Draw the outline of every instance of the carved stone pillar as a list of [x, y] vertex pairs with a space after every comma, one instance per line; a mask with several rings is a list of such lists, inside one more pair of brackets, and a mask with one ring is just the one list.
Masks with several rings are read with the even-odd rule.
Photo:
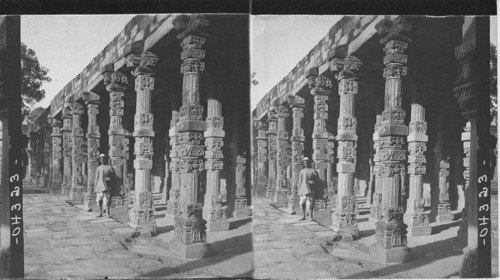
[[235, 176], [236, 190], [235, 209], [232, 215], [236, 218], [243, 218], [251, 216], [251, 211], [248, 205], [248, 200], [246, 197], [246, 156], [244, 153], [243, 156], [239, 155], [236, 158], [236, 165]]
[[449, 157], [445, 158], [447, 159], [439, 161], [439, 196], [438, 213], [435, 220], [439, 223], [451, 222], [454, 217], [451, 211], [451, 207], [449, 201], [449, 180], [450, 168]]
[[407, 69], [404, 65], [407, 60], [407, 55], [403, 54], [410, 41], [408, 37], [411, 27], [404, 18], [399, 17], [393, 21], [383, 20], [376, 25], [377, 32], [381, 38], [380, 43], [384, 46], [385, 56], [383, 60], [385, 66], [383, 74], [386, 80], [385, 89], [385, 102], [381, 125], [379, 129], [380, 142], [380, 154], [382, 174], [381, 178], [382, 192], [382, 216], [376, 224], [376, 242], [371, 249], [371, 253], [376, 257], [387, 263], [401, 262], [411, 259], [411, 252], [407, 245], [407, 226], [403, 220], [404, 210], [400, 201], [402, 180], [405, 173], [406, 153], [404, 149], [405, 139], [408, 134], [408, 127], [404, 125], [405, 112], [402, 108], [402, 78], [406, 75]]
[[327, 190], [328, 172], [328, 165], [331, 159], [329, 151], [329, 139], [331, 135], [327, 130], [326, 125], [328, 117], [328, 96], [331, 92], [332, 84], [331, 80], [324, 76], [319, 74], [318, 67], [312, 67], [307, 73], [308, 85], [314, 98], [314, 128], [312, 136], [312, 140], [313, 150], [312, 159], [314, 163], [314, 167], [319, 175], [319, 185], [317, 186], [314, 201], [314, 208], [313, 219], [322, 225], [328, 227], [332, 225], [331, 212], [331, 198]]
[[99, 158], [100, 136], [99, 127], [97, 124], [97, 116], [99, 112], [98, 108], [100, 103], [98, 100], [87, 100], [86, 103], [88, 110], [88, 126], [86, 135], [87, 141], [87, 153], [88, 163], [87, 167], [88, 169], [87, 190], [85, 195], [84, 204], [84, 210], [91, 210], [93, 205], [95, 204], [95, 195], [94, 186], [95, 176], [95, 172], [100, 163], [99, 162]]
[[124, 168], [126, 164], [125, 157], [125, 131], [122, 125], [122, 118], [124, 114], [124, 104], [123, 97], [128, 82], [127, 78], [123, 73], [114, 70], [114, 64], [109, 64], [104, 67], [102, 72], [104, 83], [109, 94], [110, 98], [109, 104], [110, 108], [109, 112], [110, 116], [110, 124], [108, 132], [109, 136], [109, 151], [110, 165], [114, 168], [116, 175], [115, 189], [112, 190], [112, 196], [121, 196], [126, 195], [124, 192], [124, 179], [126, 175], [124, 172]]
[[381, 183], [381, 177], [382, 171], [380, 168], [380, 145], [379, 128], [382, 121], [382, 115], [376, 115], [376, 122], [374, 128], [373, 138], [374, 146], [374, 154], [373, 158], [374, 164], [373, 170], [374, 176], [374, 185], [373, 202], [370, 208], [370, 219], [374, 221], [378, 221], [381, 217], [382, 188]]
[[301, 212], [301, 208], [299, 204], [298, 187], [298, 179], [300, 171], [303, 169], [302, 159], [303, 159], [304, 144], [305, 140], [304, 131], [302, 127], [302, 119], [304, 116], [303, 110], [305, 106], [305, 100], [298, 96], [293, 96], [289, 102], [292, 109], [293, 123], [293, 127], [292, 134], [290, 138], [291, 142], [292, 154], [292, 159], [291, 168], [292, 176], [291, 193], [288, 202], [288, 213], [293, 214]]
[[267, 125], [263, 122], [259, 120], [258, 127], [258, 134], [256, 138], [258, 147], [257, 156], [258, 165], [257, 168], [257, 194], [261, 195], [262, 190], [266, 190], [268, 182], [268, 164], [267, 166], [268, 160], [268, 144], [266, 134], [267, 129]]
[[407, 205], [404, 220], [408, 225], [409, 235], [414, 236], [431, 235], [431, 228], [428, 223], [428, 216], [424, 213], [423, 184], [423, 178], [426, 171], [426, 160], [424, 152], [427, 150], [426, 144], [428, 140], [426, 133], [427, 129], [427, 123], [425, 120], [425, 109], [420, 104], [411, 104], [411, 121], [409, 125], [410, 132], [407, 138], [409, 155], [408, 159], [409, 187], [409, 197], [407, 201]]
[[277, 143], [277, 114], [275, 106], [270, 106], [268, 113], [268, 129], [267, 133], [268, 149], [268, 186], [266, 192], [266, 197], [273, 199], [276, 185], [277, 173], [277, 148], [278, 150]]
[[51, 133], [52, 141], [52, 179], [51, 177], [52, 184], [51, 189], [56, 189], [60, 188], [62, 183], [62, 178], [61, 167], [63, 155], [62, 143], [62, 137], [61, 130], [62, 124], [60, 120], [52, 118], [52, 135]]
[[285, 106], [279, 105], [277, 109], [278, 111], [277, 134], [277, 143], [276, 164], [277, 168], [276, 177], [276, 188], [273, 201], [277, 207], [281, 207], [286, 206], [287, 201], [290, 194], [290, 190], [288, 189], [286, 171], [289, 164], [288, 152], [287, 151], [289, 148], [289, 138], [286, 126], [286, 119], [289, 117], [288, 110]]
[[336, 198], [336, 208], [332, 218], [332, 229], [337, 232], [341, 236], [343, 240], [350, 241], [356, 238], [359, 234], [357, 219], [358, 212], [354, 187], [354, 178], [356, 162], [357, 134], [356, 136], [357, 121], [355, 115], [355, 96], [358, 92], [358, 80], [357, 73], [362, 64], [360, 60], [353, 56], [349, 56], [345, 58], [334, 58], [335, 70], [340, 71], [336, 76], [339, 81], [339, 86], [340, 106], [338, 122], [338, 132], [336, 138], [338, 142], [338, 150], [337, 154], [338, 160], [337, 166], [338, 176], [338, 190]]
[[167, 213], [173, 215], [177, 215], [178, 205], [179, 207], [180, 189], [180, 181], [178, 149], [178, 141], [179, 143], [176, 127], [176, 125], [179, 120], [179, 115], [178, 111], [172, 110], [172, 118], [170, 122], [170, 126], [169, 133], [171, 149], [170, 150], [170, 163], [169, 167], [171, 174], [171, 188], [169, 192], [169, 199], [167, 203]]
[[70, 191], [69, 198], [75, 204], [83, 204], [84, 193], [85, 185], [84, 187], [82, 165], [85, 161], [86, 155], [83, 154], [84, 137], [83, 129], [81, 126], [81, 116], [84, 112], [83, 107], [79, 102], [73, 102], [72, 111], [73, 116], [72, 139], [71, 146], [72, 144], [72, 183]]
[[463, 170], [464, 184], [464, 189], [465, 205], [461, 213], [461, 222], [459, 226], [458, 235], [459, 239], [465, 243], [467, 242], [468, 236], [468, 209], [467, 205], [470, 198], [469, 194], [470, 178], [470, 161], [471, 153], [470, 155], [471, 137], [471, 123], [467, 122], [463, 132], [461, 134], [461, 140], [463, 143], [464, 156], [463, 160], [464, 172]]
[[206, 122], [202, 120], [204, 108], [200, 104], [200, 76], [205, 66], [202, 60], [205, 56], [205, 52], [202, 48], [208, 35], [205, 31], [209, 22], [200, 15], [188, 16], [178, 16], [173, 22], [175, 29], [180, 33], [177, 37], [181, 42], [182, 51], [181, 56], [182, 61], [181, 70], [183, 77], [182, 105], [179, 112], [179, 121], [176, 126], [179, 137], [179, 144], [178, 149], [179, 155], [181, 195], [180, 200], [179, 214], [175, 218], [175, 241], [172, 245], [183, 258], [200, 258], [208, 255], [210, 247], [206, 240], [206, 222], [202, 216], [203, 205], [200, 201], [198, 191], [200, 183], [200, 174], [204, 168], [204, 156], [203, 133], [206, 128]]
[[63, 137], [63, 184], [61, 190], [61, 194], [65, 195], [69, 195], [72, 182], [72, 176], [71, 178], [72, 170], [72, 137], [71, 133], [72, 129], [72, 117], [70, 109], [64, 107], [63, 112], [63, 126], [61, 130]]
[[204, 133], [206, 150], [205, 153], [206, 183], [206, 191], [204, 199], [203, 217], [207, 222], [208, 231], [222, 231], [229, 230], [229, 223], [226, 218], [226, 207], [222, 206], [223, 199], [221, 193], [221, 178], [220, 173], [223, 169], [223, 153], [222, 148], [224, 144], [225, 131], [223, 130], [224, 124], [224, 119], [222, 116], [222, 106], [220, 102], [213, 99], [208, 100], [207, 116], [206, 120], [207, 124], [207, 129]]
[[143, 235], [148, 236], [155, 233], [157, 229], [154, 215], [153, 202], [153, 196], [151, 186], [151, 176], [153, 149], [153, 138], [155, 134], [153, 127], [154, 116], [151, 112], [151, 96], [154, 89], [154, 73], [152, 69], [156, 64], [158, 60], [157, 56], [150, 52], [146, 51], [140, 55], [130, 54], [127, 58], [128, 67], [135, 67], [132, 72], [135, 77], [136, 105], [136, 110], [134, 118], [134, 130], [133, 135], [135, 139], [134, 150], [135, 159], [134, 160], [135, 177], [134, 206], [129, 210], [130, 225]]

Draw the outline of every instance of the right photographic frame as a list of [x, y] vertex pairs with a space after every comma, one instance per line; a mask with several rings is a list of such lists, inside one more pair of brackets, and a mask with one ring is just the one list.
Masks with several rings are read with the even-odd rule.
[[258, 15], [252, 17], [251, 45], [252, 71], [251, 107], [252, 113], [252, 163], [254, 277], [290, 279], [319, 278], [404, 278], [498, 277], [497, 138], [497, 18], [493, 16], [432, 16], [364, 15], [358, 16]]

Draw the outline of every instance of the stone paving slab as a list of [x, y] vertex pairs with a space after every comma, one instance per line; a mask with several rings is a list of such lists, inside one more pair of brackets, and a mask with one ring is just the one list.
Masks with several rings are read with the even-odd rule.
[[169, 248], [168, 243], [174, 239], [173, 224], [173, 217], [164, 215], [157, 222], [158, 227], [163, 229], [162, 233], [152, 238], [130, 238], [135, 231], [127, 225], [105, 217], [97, 218], [97, 213], [88, 212], [63, 202], [68, 198], [61, 195], [37, 194], [24, 194], [24, 210], [26, 236], [25, 241], [25, 278], [72, 278], [76, 277], [105, 279], [103, 277], [128, 279], [133, 278], [164, 277], [168, 278], [251, 277], [253, 269], [251, 222], [240, 220], [234, 230], [218, 233], [208, 233], [208, 241], [212, 246], [215, 256], [199, 260], [185, 260], [178, 257]]
[[[365, 211], [358, 218], [361, 238], [353, 242], [348, 243], [339, 241], [335, 232], [312, 221], [299, 221], [301, 215], [291, 215], [286, 213], [286, 209], [271, 207], [269, 199], [253, 197], [254, 241], [255, 266], [254, 277], [258, 279], [321, 279], [344, 278], [357, 279], [380, 278], [447, 278], [458, 274], [462, 257], [462, 246], [457, 242], [456, 235], [459, 226], [456, 221], [445, 225], [431, 224], [431, 226], [440, 228], [440, 232], [428, 236], [408, 237], [408, 244], [412, 251], [412, 261], [406, 263], [392, 264], [383, 264], [369, 254], [369, 247], [375, 243], [374, 222], [368, 221], [369, 212]], [[498, 251], [493, 249], [493, 276], [498, 275]], [[497, 211], [495, 196], [493, 206], [493, 211]], [[493, 245], [498, 244], [498, 240], [494, 240]]]

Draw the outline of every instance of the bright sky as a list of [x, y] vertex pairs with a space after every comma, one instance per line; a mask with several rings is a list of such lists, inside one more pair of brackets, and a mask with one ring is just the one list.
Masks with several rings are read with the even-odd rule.
[[46, 97], [37, 106], [47, 107], [58, 92], [87, 66], [90, 62], [124, 27], [135, 15], [50, 15], [21, 16], [21, 41], [36, 52], [39, 61], [41, 65], [49, 69], [48, 75], [53, 79], [50, 83], [44, 83], [43, 88], [46, 92]]
[[312, 15], [282, 15], [278, 16], [266, 15], [252, 16], [251, 44], [252, 52], [252, 72], [256, 72], [255, 78], [259, 83], [257, 86], [251, 85], [251, 109], [253, 110], [262, 97], [284, 77], [288, 74], [297, 63], [326, 35], [329, 30], [342, 16], [334, 15], [326, 15], [322, 16]]

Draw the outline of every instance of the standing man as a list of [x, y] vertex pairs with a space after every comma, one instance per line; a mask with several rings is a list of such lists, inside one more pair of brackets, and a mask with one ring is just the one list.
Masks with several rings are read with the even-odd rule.
[[318, 183], [319, 176], [316, 170], [312, 168], [311, 160], [305, 156], [302, 161], [304, 165], [304, 169], [300, 170], [298, 181], [298, 195], [300, 196], [299, 203], [301, 207], [303, 212], [303, 217], [299, 220], [306, 220], [306, 207], [308, 210], [309, 214], [308, 218], [312, 220], [313, 204], [314, 193]]
[[96, 217], [103, 217], [103, 201], [106, 207], [106, 216], [111, 218], [110, 211], [111, 197], [112, 185], [115, 179], [115, 172], [112, 166], [109, 165], [107, 156], [101, 153], [100, 157], [100, 161], [101, 165], [96, 169], [95, 180], [94, 186], [97, 194], [96, 199], [100, 209], [100, 214]]

